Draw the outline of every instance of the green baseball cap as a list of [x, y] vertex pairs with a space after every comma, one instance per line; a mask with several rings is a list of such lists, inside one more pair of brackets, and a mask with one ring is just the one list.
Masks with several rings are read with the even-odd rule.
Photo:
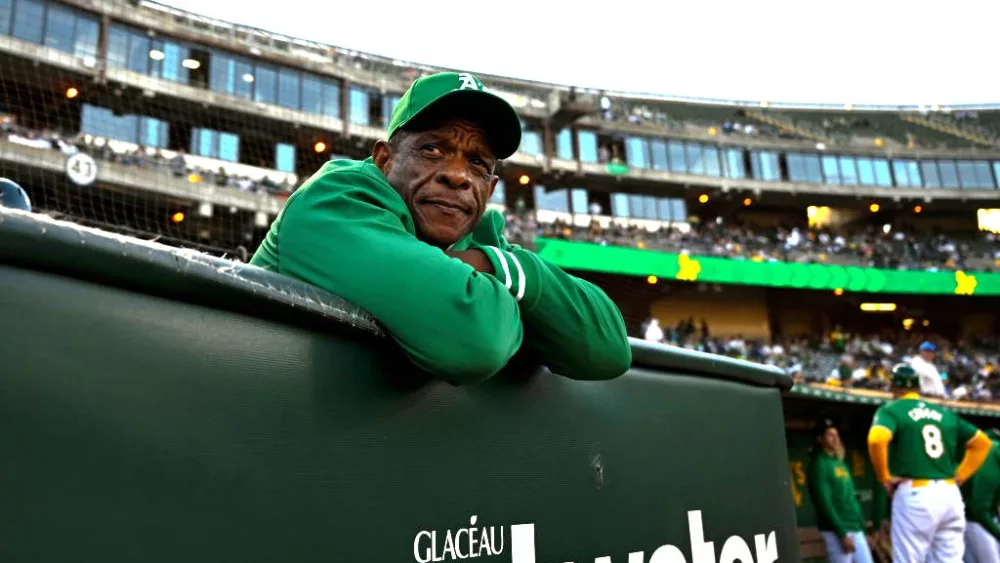
[[507, 101], [493, 93], [476, 77], [468, 73], [441, 72], [417, 79], [403, 95], [394, 110], [388, 125], [388, 137], [421, 115], [427, 115], [431, 110], [436, 115], [447, 115], [453, 112], [457, 115], [470, 118], [484, 128], [497, 158], [504, 159], [515, 153], [519, 147], [521, 136], [521, 123], [518, 114]]
[[911, 365], [903, 363], [898, 363], [892, 367], [891, 374], [892, 386], [903, 389], [917, 389], [920, 387], [919, 382], [919, 376]]

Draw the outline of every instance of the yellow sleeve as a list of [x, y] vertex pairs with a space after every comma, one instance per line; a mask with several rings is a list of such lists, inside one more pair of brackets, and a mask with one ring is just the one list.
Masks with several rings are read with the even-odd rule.
[[977, 431], [973, 438], [966, 443], [965, 448], [965, 454], [956, 471], [955, 479], [958, 483], [962, 483], [976, 473], [988, 457], [992, 443], [990, 439], [981, 431]]
[[891, 475], [889, 468], [888, 447], [892, 439], [893, 435], [892, 431], [883, 426], [876, 425], [871, 427], [868, 436], [868, 448], [870, 457], [876, 477], [880, 483], [885, 483], [890, 479]]

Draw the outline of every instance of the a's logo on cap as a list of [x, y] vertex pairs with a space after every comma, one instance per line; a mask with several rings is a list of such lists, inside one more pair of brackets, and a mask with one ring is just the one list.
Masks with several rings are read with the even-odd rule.
[[488, 91], [484, 84], [475, 77], [469, 73], [459, 73], [458, 78], [460, 83], [459, 88], [460, 90], [471, 89], [481, 91]]

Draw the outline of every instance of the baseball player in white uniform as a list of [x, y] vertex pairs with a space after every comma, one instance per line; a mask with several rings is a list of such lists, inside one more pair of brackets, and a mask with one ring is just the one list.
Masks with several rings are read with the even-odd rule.
[[892, 497], [891, 518], [891, 535], [893, 559], [896, 563], [958, 563], [962, 561], [965, 549], [964, 535], [966, 527], [965, 509], [959, 486], [980, 468], [989, 454], [992, 443], [986, 434], [950, 410], [922, 399], [916, 391], [920, 384], [918, 375], [909, 364], [897, 364], [892, 371], [893, 401], [883, 405], [876, 411], [868, 437], [869, 451], [876, 476]]

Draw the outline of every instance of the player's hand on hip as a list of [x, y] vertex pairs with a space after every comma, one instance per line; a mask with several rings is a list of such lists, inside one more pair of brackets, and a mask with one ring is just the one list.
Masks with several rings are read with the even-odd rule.
[[883, 544], [887, 542], [891, 536], [890, 533], [890, 523], [888, 520], [884, 520], [878, 528], [873, 531], [869, 539], [871, 544]]
[[850, 535], [846, 535], [839, 539], [844, 553], [853, 553], [856, 549], [855, 543], [853, 537]]
[[898, 486], [904, 479], [897, 477], [891, 477], [883, 483], [886, 493], [890, 496], [892, 496]]

